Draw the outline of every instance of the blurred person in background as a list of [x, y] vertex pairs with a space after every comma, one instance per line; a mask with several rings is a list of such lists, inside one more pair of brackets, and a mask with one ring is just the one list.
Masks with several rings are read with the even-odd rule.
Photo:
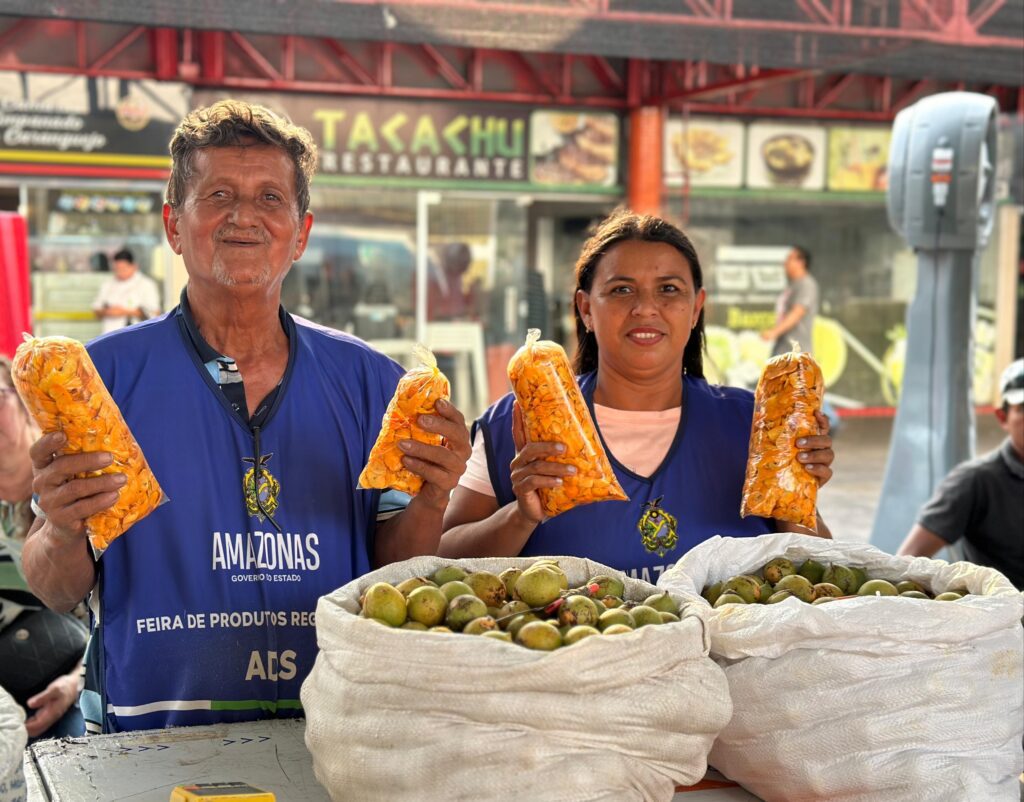
[[95, 315], [103, 321], [102, 332], [107, 333], [153, 317], [160, 313], [160, 295], [157, 283], [139, 271], [132, 252], [124, 248], [113, 256], [113, 276], [101, 285], [93, 305]]
[[326, 291], [326, 321], [331, 327], [351, 333], [353, 331], [354, 311], [360, 300], [362, 289], [361, 269], [357, 256], [341, 254], [329, 256], [324, 261], [322, 269]]
[[[813, 356], [813, 331], [820, 304], [820, 290], [817, 281], [811, 273], [812, 256], [808, 250], [799, 246], [792, 246], [785, 260], [784, 265], [788, 286], [778, 297], [776, 305], [776, 324], [761, 334], [762, 339], [772, 342], [772, 357], [791, 352], [793, 342], [797, 342], [801, 350]], [[827, 398], [822, 404], [822, 412], [830, 420], [830, 435], [835, 436], [842, 428], [842, 420]]]
[[[84, 722], [77, 704], [85, 637], [85, 625], [65, 619], [56, 620], [55, 614], [42, 610], [42, 602], [30, 593], [19, 568], [21, 547], [35, 518], [32, 508], [32, 467], [29, 451], [39, 432], [13, 387], [10, 360], [0, 355], [0, 685], [9, 689], [26, 710], [26, 728], [31, 739], [84, 735]], [[16, 654], [23, 654], [29, 638], [46, 634], [37, 624], [57, 624], [53, 633], [59, 637], [66, 632], [73, 637], [78, 629], [81, 647], [70, 670], [53, 669], [54, 662], [65, 662], [69, 657], [45, 651], [52, 644], [42, 643], [34, 647], [32, 665], [39, 673], [33, 677], [26, 673], [28, 664], [16, 658]], [[30, 694], [16, 692], [29, 688], [39, 690]]]
[[[511, 393], [493, 405], [473, 424], [473, 453], [446, 512], [439, 555], [447, 557], [566, 555], [589, 558], [652, 583], [690, 548], [714, 536], [751, 537], [773, 531], [792, 531], [831, 537], [819, 515], [816, 533], [793, 524], [752, 516], [741, 518], [740, 513], [755, 397], [749, 390], [708, 384], [703, 374], [705, 288], [698, 254], [685, 233], [661, 218], [618, 211], [601, 224], [584, 245], [576, 265], [575, 316], [579, 345], [574, 366], [584, 398], [607, 450], [615, 476], [630, 500], [578, 506], [546, 520], [537, 490], [556, 486], [576, 468], [556, 461], [566, 446], [552, 442], [526, 442], [521, 413]], [[797, 441], [801, 466], [821, 485], [831, 478], [833, 455], [826, 417], [817, 413], [820, 434]], [[654, 543], [644, 538], [644, 519], [655, 514], [666, 523]]]
[[469, 271], [472, 261], [472, 254], [469, 246], [463, 242], [450, 242], [441, 250], [439, 266], [432, 262], [429, 274], [428, 299], [428, 321], [454, 321], [475, 319], [478, 315], [477, 302], [478, 282], [474, 282], [469, 288], [464, 287], [465, 276]]
[[1024, 359], [1018, 359], [1006, 368], [1000, 379], [1001, 406], [994, 413], [1001, 427], [1007, 434], [1000, 447], [986, 455], [958, 466], [949, 473], [920, 512], [917, 521], [898, 550], [898, 555], [931, 557], [944, 547], [956, 544], [966, 561], [1000, 570], [1018, 590], [1024, 591]]
[[791, 351], [791, 341], [797, 341], [803, 351], [813, 354], [813, 344], [812, 333], [819, 306], [819, 289], [817, 281], [811, 274], [811, 254], [803, 247], [793, 246], [787, 255], [784, 265], [788, 286], [780, 295], [776, 304], [776, 324], [762, 333], [762, 338], [773, 343], [772, 356], [777, 356]]

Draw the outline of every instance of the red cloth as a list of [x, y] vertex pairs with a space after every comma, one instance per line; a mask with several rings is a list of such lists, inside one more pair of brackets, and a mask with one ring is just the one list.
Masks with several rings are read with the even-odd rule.
[[15, 349], [23, 340], [22, 333], [31, 333], [30, 298], [27, 229], [25, 219], [14, 213], [0, 212], [0, 353], [13, 357]]

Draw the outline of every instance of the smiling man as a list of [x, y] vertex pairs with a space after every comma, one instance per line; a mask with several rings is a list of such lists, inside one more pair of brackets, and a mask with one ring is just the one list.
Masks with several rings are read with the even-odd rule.
[[109, 453], [58, 456], [63, 444], [60, 433], [45, 434], [32, 448], [37, 504], [46, 517], [35, 524], [24, 549], [25, 572], [35, 593], [55, 609], [68, 609], [90, 592], [97, 623], [88, 658], [83, 710], [92, 727], [112, 731], [247, 720], [270, 715], [300, 715], [299, 689], [316, 656], [314, 610], [319, 597], [379, 564], [435, 551], [450, 493], [463, 471], [471, 449], [462, 415], [452, 406], [439, 401], [436, 415], [420, 418], [421, 426], [445, 436], [446, 447], [406, 441], [405, 465], [425, 479], [423, 490], [398, 513], [375, 492], [355, 489], [402, 368], [357, 339], [292, 316], [279, 305], [282, 281], [307, 244], [313, 218], [307, 207], [317, 152], [308, 132], [256, 105], [227, 100], [189, 114], [171, 139], [172, 170], [163, 215], [168, 243], [182, 258], [190, 278], [177, 307], [162, 317], [98, 339], [88, 348], [169, 499], [98, 556], [88, 549], [84, 520], [112, 504], [124, 479], [117, 474], [75, 480], [73, 476], [111, 463]]

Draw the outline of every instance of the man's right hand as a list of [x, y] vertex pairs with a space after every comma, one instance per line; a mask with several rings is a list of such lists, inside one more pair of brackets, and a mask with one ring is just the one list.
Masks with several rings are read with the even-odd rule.
[[60, 456], [59, 452], [66, 444], [66, 437], [61, 431], [42, 435], [32, 446], [30, 452], [34, 472], [33, 491], [38, 497], [38, 504], [45, 514], [51, 534], [66, 542], [84, 540], [86, 533], [85, 521], [91, 516], [110, 507], [117, 501], [120, 488], [125, 484], [127, 477], [122, 473], [111, 473], [81, 478], [74, 478], [78, 475], [97, 471], [111, 465], [112, 455], [106, 452], [91, 452]]

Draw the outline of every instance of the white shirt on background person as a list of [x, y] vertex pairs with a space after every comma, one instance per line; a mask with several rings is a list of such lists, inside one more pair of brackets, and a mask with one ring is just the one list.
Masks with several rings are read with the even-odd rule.
[[[158, 284], [138, 270], [130, 277], [123, 280], [113, 276], [101, 285], [93, 306], [98, 313], [106, 306], [122, 307], [130, 309], [142, 309], [147, 319], [159, 314], [161, 306]], [[135, 318], [129, 319], [126, 315], [102, 318], [102, 334], [117, 330], [140, 320]]]

